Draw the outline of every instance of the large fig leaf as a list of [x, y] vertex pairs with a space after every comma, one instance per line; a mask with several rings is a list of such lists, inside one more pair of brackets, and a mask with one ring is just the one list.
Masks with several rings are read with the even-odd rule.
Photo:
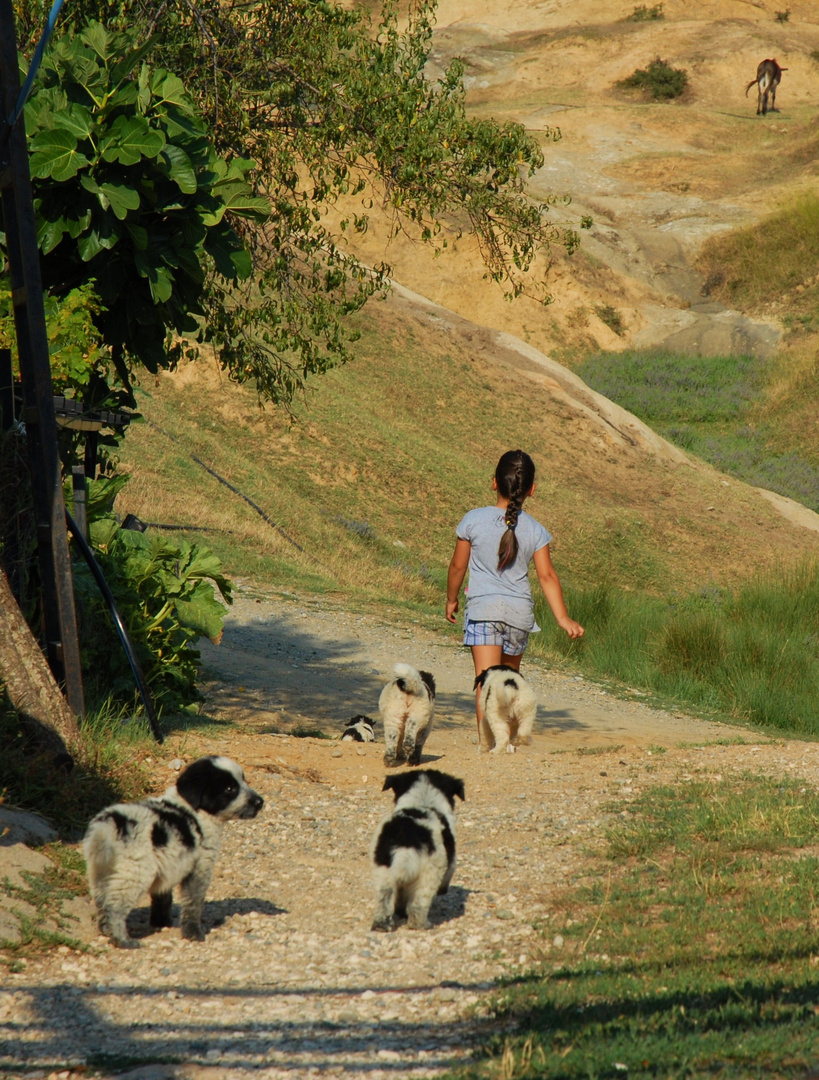
[[77, 149], [77, 139], [70, 131], [54, 129], [41, 132], [31, 142], [32, 154], [30, 160], [31, 177], [42, 178], [50, 177], [53, 181], [62, 182], [75, 176], [79, 170], [90, 163], [88, 158]]

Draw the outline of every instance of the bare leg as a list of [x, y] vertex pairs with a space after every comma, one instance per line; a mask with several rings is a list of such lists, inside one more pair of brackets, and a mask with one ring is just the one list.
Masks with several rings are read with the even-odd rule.
[[[472, 645], [471, 648], [476, 677], [488, 668], [503, 663], [502, 646], [488, 645]], [[479, 685], [476, 691], [476, 711], [478, 735], [480, 739], [481, 722], [483, 718], [480, 702], [482, 689]]]

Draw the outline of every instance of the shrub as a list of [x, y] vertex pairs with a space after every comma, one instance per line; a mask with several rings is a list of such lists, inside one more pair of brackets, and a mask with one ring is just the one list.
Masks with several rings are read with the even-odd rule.
[[668, 100], [680, 96], [684, 91], [688, 82], [687, 73], [682, 69], [673, 68], [669, 63], [657, 57], [649, 65], [647, 69], [638, 69], [630, 76], [618, 82], [618, 86], [628, 89], [638, 89], [646, 91], [656, 100]]
[[[200, 655], [194, 644], [201, 637], [219, 640], [225, 609], [215, 596], [216, 587], [226, 602], [231, 600], [231, 586], [222, 573], [221, 562], [207, 547], [122, 528], [111, 508], [113, 500], [128, 478], [123, 476], [96, 480], [89, 485], [88, 513], [91, 546], [136, 649], [144, 674], [158, 705], [174, 708], [186, 707], [201, 699], [196, 687]], [[84, 674], [91, 696], [125, 704], [133, 700], [134, 686], [131, 670], [95, 581], [84, 563], [75, 562], [74, 574]]]
[[625, 21], [633, 21], [635, 22], [660, 20], [664, 18], [663, 4], [661, 3], [650, 8], [645, 5], [640, 5], [634, 8], [632, 14], [626, 17]]
[[782, 23], [784, 23], [788, 21], [791, 13], [789, 8], [783, 11], [778, 11], [775, 13], [776, 21]]
[[625, 328], [623, 320], [619, 311], [611, 305], [606, 304], [595, 306], [595, 312], [599, 319], [618, 335], [622, 335]]

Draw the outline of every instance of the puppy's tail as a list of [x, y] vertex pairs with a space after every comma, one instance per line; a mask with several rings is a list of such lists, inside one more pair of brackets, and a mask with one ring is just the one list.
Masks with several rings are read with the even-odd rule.
[[108, 822], [93, 821], [90, 826], [84, 840], [83, 846], [89, 880], [93, 892], [98, 883], [107, 879], [110, 875], [116, 859], [115, 843], [112, 828]]
[[397, 663], [394, 667], [393, 671], [398, 688], [408, 694], [415, 696], [427, 696], [427, 690], [421, 673], [410, 665], [403, 663]]
[[521, 687], [517, 680], [511, 677], [495, 680], [492, 686], [492, 692], [496, 694], [500, 707], [505, 708], [511, 707], [516, 701], [520, 693]]

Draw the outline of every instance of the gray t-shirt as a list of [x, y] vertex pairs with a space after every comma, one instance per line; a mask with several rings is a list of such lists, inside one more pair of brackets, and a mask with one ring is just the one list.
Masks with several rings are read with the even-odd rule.
[[457, 537], [468, 541], [471, 545], [467, 593], [466, 616], [470, 621], [499, 621], [522, 630], [540, 630], [534, 620], [533, 603], [528, 577], [528, 569], [535, 552], [551, 542], [552, 536], [540, 523], [522, 510], [519, 514], [516, 529], [518, 552], [516, 560], [502, 571], [497, 570], [499, 543], [506, 529], [504, 511], [495, 505], [469, 511], [456, 528]]

